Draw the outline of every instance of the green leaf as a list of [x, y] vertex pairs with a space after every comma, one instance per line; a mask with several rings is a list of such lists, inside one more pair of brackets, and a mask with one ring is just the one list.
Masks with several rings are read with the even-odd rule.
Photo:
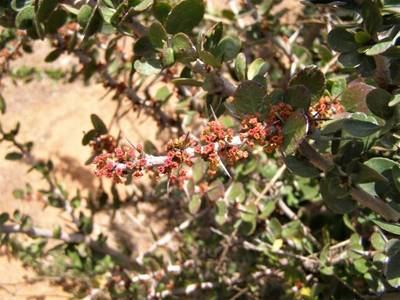
[[386, 158], [380, 157], [374, 157], [365, 162], [364, 164], [371, 168], [387, 179], [384, 181], [380, 181], [372, 183], [362, 184], [359, 186], [367, 192], [375, 196], [378, 196], [384, 199], [386, 198], [394, 200], [398, 199], [400, 194], [397, 190], [394, 181], [393, 183], [392, 168], [395, 166], [400, 166], [397, 162]]
[[194, 183], [199, 183], [204, 177], [206, 173], [207, 169], [207, 161], [206, 163], [203, 159], [199, 159], [193, 164], [192, 169], [192, 171]]
[[384, 221], [380, 221], [380, 220], [375, 219], [373, 220], [372, 220], [377, 226], [383, 230], [396, 235], [400, 235], [400, 224], [389, 223]]
[[215, 217], [216, 221], [219, 225], [221, 225], [225, 223], [227, 219], [227, 208], [225, 202], [222, 200], [218, 201], [216, 203], [217, 212]]
[[320, 171], [311, 165], [307, 160], [298, 158], [294, 156], [286, 156], [284, 160], [286, 165], [290, 171], [294, 173], [296, 175], [303, 177], [311, 178], [318, 177], [320, 173]]
[[[65, 24], [68, 18], [68, 13], [64, 10], [60, 8], [58, 8], [50, 14], [45, 23], [45, 31], [48, 33], [53, 33], [53, 34], [57, 33], [57, 30]], [[73, 39], [71, 39], [70, 44], [72, 40]]]
[[244, 53], [239, 53], [236, 58], [234, 62], [235, 67], [235, 71], [237, 78], [241, 81], [245, 80], [246, 78], [246, 70], [247, 68], [246, 57]]
[[223, 35], [223, 26], [221, 22], [219, 22], [209, 29], [205, 37], [205, 42], [204, 40], [203, 46], [204, 50], [214, 53], [215, 50]]
[[53, 238], [55, 239], [59, 239], [61, 237], [61, 233], [62, 231], [61, 226], [58, 225], [54, 228], [53, 233]]
[[15, 19], [15, 24], [17, 28], [22, 29], [27, 29], [32, 27], [33, 26], [33, 22], [35, 17], [35, 13], [34, 8], [33, 6], [29, 5], [20, 10]]
[[297, 85], [303, 85], [308, 88], [308, 89], [311, 94], [311, 101], [313, 102], [318, 101], [325, 89], [325, 75], [316, 67], [312, 66], [304, 69], [295, 74], [293, 78], [291, 79], [289, 84], [290, 86]]
[[171, 82], [177, 86], [203, 86], [204, 83], [201, 81], [196, 80], [191, 78], [175, 78], [177, 79], [173, 79]]
[[355, 40], [359, 45], [363, 45], [370, 41], [371, 39], [371, 35], [368, 33], [364, 31], [357, 31], [354, 36]]
[[348, 188], [342, 184], [341, 180], [338, 176], [327, 174], [325, 178], [321, 180], [320, 185], [320, 191], [325, 204], [331, 210], [335, 213], [342, 214], [351, 212], [356, 206], [355, 202], [351, 197]]
[[168, 38], [167, 34], [164, 28], [161, 23], [157, 22], [154, 22], [150, 27], [148, 32], [148, 36], [150, 41], [155, 48], [163, 48], [164, 44], [167, 42]]
[[240, 51], [241, 47], [241, 42], [239, 38], [235, 36], [227, 36], [223, 38], [222, 38], [218, 44], [216, 50], [217, 57], [224, 61], [229, 61], [234, 59]]
[[164, 48], [162, 51], [162, 60], [163, 66], [168, 66], [172, 65], [175, 61], [174, 52], [172, 48]]
[[400, 103], [400, 94], [395, 94], [397, 95], [394, 95], [392, 99], [389, 103], [388, 105], [389, 107], [393, 107]]
[[89, 131], [83, 136], [82, 141], [82, 145], [86, 146], [87, 145], [91, 142], [90, 141], [94, 140], [94, 139], [97, 135], [97, 131], [94, 129], [93, 129]]
[[141, 12], [146, 10], [152, 6], [154, 2], [154, 0], [142, 0], [141, 2], [133, 7], [134, 11], [139, 12]]
[[370, 241], [371, 239], [371, 243], [374, 248], [375, 249], [379, 251], [384, 251], [386, 244], [385, 240], [380, 232], [374, 232], [371, 236]]
[[156, 1], [153, 5], [152, 9], [154, 17], [160, 22], [163, 23], [165, 22], [171, 9], [171, 5], [165, 1]]
[[333, 97], [337, 97], [343, 94], [344, 90], [346, 89], [347, 85], [346, 79], [342, 77], [338, 77], [336, 78], [332, 78], [329, 80], [330, 90], [331, 93]]
[[248, 203], [246, 206], [241, 209], [241, 218], [243, 221], [251, 223], [256, 221], [258, 211], [257, 206], [253, 203]]
[[196, 214], [199, 210], [201, 206], [202, 200], [200, 195], [196, 194], [192, 196], [192, 198], [189, 203], [189, 210], [191, 214]]
[[166, 29], [168, 33], [175, 34], [181, 32], [189, 32], [196, 26], [200, 23], [203, 17], [205, 10], [205, 6], [203, 0], [183, 0], [171, 10], [166, 20]]
[[356, 51], [353, 51], [349, 52], [341, 53], [338, 58], [338, 60], [344, 67], [351, 68], [359, 66], [362, 63], [363, 59], [363, 55], [359, 53]]
[[393, 179], [394, 184], [398, 192], [399, 191], [400, 193], [400, 166], [398, 165], [394, 165], [392, 169], [392, 173]]
[[203, 50], [202, 50], [198, 52], [199, 56], [202, 61], [208, 65], [215, 67], [220, 67], [221, 65], [221, 64], [220, 60], [216, 57], [210, 52]]
[[13, 195], [15, 199], [23, 199], [25, 197], [25, 193], [23, 189], [17, 189], [13, 190]]
[[383, 22], [382, 16], [380, 10], [379, 5], [377, 1], [367, 0], [363, 0], [362, 5], [361, 14], [364, 20], [364, 24], [366, 29], [369, 34], [373, 35], [380, 30], [381, 26], [382, 26]]
[[358, 45], [355, 40], [354, 35], [354, 34], [350, 32], [343, 28], [338, 27], [329, 32], [328, 37], [328, 43], [330, 47], [331, 48], [336, 51], [341, 52], [350, 52], [358, 49]]
[[104, 122], [95, 114], [91, 114], [90, 119], [91, 117], [91, 121], [94, 127], [94, 128], [98, 134], [105, 134], [109, 131], [108, 130]]
[[108, 7], [109, 6], [101, 5], [100, 3], [99, 8], [100, 12], [103, 19], [107, 24], [111, 24], [112, 23], [112, 19], [115, 13], [116, 13], [116, 9]]
[[366, 103], [366, 98], [369, 92], [373, 90], [374, 87], [363, 82], [358, 81], [354, 81], [349, 83], [348, 88], [343, 92], [341, 104], [345, 107], [347, 111], [352, 112], [367, 112], [368, 110]]
[[36, 13], [38, 22], [42, 22], [47, 19], [50, 15], [56, 8], [58, 4], [59, 1], [57, 0], [40, 0], [38, 5], [38, 9]]
[[343, 123], [343, 129], [351, 135], [355, 137], [366, 137], [371, 135], [375, 133], [381, 129], [381, 127], [380, 126], [373, 123], [354, 119], [345, 119]]
[[268, 70], [269, 66], [268, 65], [263, 59], [259, 58], [257, 58], [248, 66], [247, 77], [249, 80], [253, 80], [255, 77], [260, 76], [264, 76]]
[[8, 221], [9, 219], [9, 214], [4, 212], [5, 213], [1, 213], [0, 216], [0, 225], [2, 225]]
[[368, 49], [365, 53], [366, 55], [373, 56], [381, 54], [388, 50], [391, 46], [392, 48], [393, 42], [391, 41], [387, 41], [385, 42], [381, 42], [376, 44]]
[[172, 41], [172, 48], [174, 52], [175, 59], [183, 63], [188, 63], [195, 60], [197, 56], [195, 47], [194, 46], [191, 40], [186, 34], [182, 33], [177, 33], [179, 34], [174, 35]]
[[99, 9], [97, 5], [92, 11], [86, 25], [84, 29], [84, 40], [88, 39], [91, 36], [95, 33], [100, 30], [103, 23], [103, 19]]
[[82, 28], [85, 28], [89, 22], [91, 16], [93, 12], [93, 8], [89, 5], [87, 4], [83, 4], [85, 5], [82, 5], [77, 16], [77, 20], [79, 24]]
[[46, 56], [45, 61], [46, 62], [48, 63], [53, 62], [58, 59], [63, 52], [65, 50], [61, 49], [56, 49], [52, 51]]
[[305, 117], [302, 113], [298, 112], [294, 112], [285, 123], [283, 129], [284, 138], [283, 149], [282, 149], [286, 155], [290, 155], [296, 151], [299, 144], [305, 136], [307, 132], [307, 121]]
[[397, 239], [392, 239], [387, 242], [386, 249], [387, 257], [382, 257], [381, 261], [385, 264], [384, 274], [386, 277], [390, 285], [396, 288], [400, 287], [400, 268], [399, 264], [400, 258], [400, 241]]
[[234, 97], [234, 101], [232, 102], [233, 106], [238, 113], [245, 114], [254, 114], [260, 111], [264, 103], [265, 90], [262, 85], [261, 85], [255, 81], [248, 80], [241, 83], [238, 87], [235, 93]]
[[[155, 100], [159, 101], [164, 102], [168, 100], [172, 94], [168, 87], [166, 86], [161, 86], [157, 91], [154, 97]], [[146, 153], [148, 153], [147, 150]]]
[[23, 155], [21, 153], [17, 152], [11, 152], [7, 154], [6, 153], [5, 159], [8, 160], [19, 160], [23, 158]]
[[159, 61], [155, 59], [150, 59], [146, 60], [136, 60], [134, 64], [134, 67], [137, 72], [144, 76], [148, 76], [157, 74], [161, 72], [162, 67]]
[[362, 163], [358, 161], [354, 163], [350, 163], [346, 169], [347, 173], [351, 176], [352, 183], [359, 184], [371, 182], [387, 181], [385, 180], [387, 179], [375, 170]]
[[226, 192], [226, 196], [227, 200], [231, 203], [242, 203], [245, 199], [246, 195], [243, 184], [240, 182], [233, 182], [229, 187], [227, 191]]
[[[32, 4], [32, 0], [12, 0], [11, 3], [11, 8], [16, 11], [20, 11], [23, 8], [27, 6]], [[11, 1], [6, 1], [9, 2]]]
[[153, 57], [155, 52], [154, 48], [148, 36], [141, 37], [143, 38], [138, 39], [134, 45], [134, 52], [136, 56], [141, 57]]
[[390, 93], [383, 89], [378, 88], [373, 90], [367, 95], [366, 102], [370, 111], [377, 116], [384, 119], [388, 119], [393, 115], [393, 111], [394, 111], [392, 107], [389, 107], [389, 103], [392, 99], [392, 95]]
[[3, 115], [6, 111], [6, 106], [7, 108], [5, 98], [3, 97], [1, 93], [0, 94], [0, 111]]
[[299, 108], [303, 109], [308, 110], [309, 107], [311, 103], [311, 95], [307, 87], [303, 85], [293, 85], [289, 87], [287, 91], [286, 102], [296, 109]]
[[225, 188], [222, 182], [218, 179], [216, 180], [214, 180], [209, 186], [207, 193], [207, 195], [210, 201], [216, 201], [223, 198], [225, 193]]

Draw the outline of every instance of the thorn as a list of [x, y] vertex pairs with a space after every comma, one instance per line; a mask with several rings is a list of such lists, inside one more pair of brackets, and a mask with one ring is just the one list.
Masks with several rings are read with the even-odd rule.
[[210, 104], [210, 109], [212, 113], [213, 117], [215, 120], [216, 122], [218, 119], [212, 106]]
[[219, 156], [218, 155], [219, 163], [221, 167], [230, 179], [232, 179], [232, 177], [227, 169], [223, 163]]

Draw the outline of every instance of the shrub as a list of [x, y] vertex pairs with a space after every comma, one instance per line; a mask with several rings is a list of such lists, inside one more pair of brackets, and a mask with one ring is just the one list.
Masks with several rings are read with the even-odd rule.
[[[74, 225], [72, 234], [60, 226], [50, 229], [37, 228], [30, 217], [17, 211], [13, 215], [1, 214], [0, 231], [3, 244], [39, 271], [44, 272], [42, 261], [61, 261], [58, 277], [83, 278], [84, 288], [77, 296], [87, 295], [126, 299], [192, 299], [348, 299], [376, 297], [396, 291], [400, 285], [400, 223], [399, 105], [400, 87], [400, 5], [391, 0], [309, 1], [295, 24], [284, 24], [281, 16], [290, 12], [278, 6], [279, 0], [235, 1], [220, 11], [215, 11], [209, 0], [77, 1], [37, 0], [33, 1], [3, 1], [0, 5], [0, 39], [1, 77], [35, 80], [35, 68], [16, 70], [9, 63], [25, 53], [35, 51], [35, 40], [47, 39], [52, 49], [45, 60], [50, 63], [65, 55], [75, 56], [79, 62], [68, 71], [46, 71], [46, 75], [57, 80], [100, 82], [118, 102], [130, 102], [132, 109], [152, 117], [170, 136], [164, 149], [157, 149], [149, 142], [134, 144], [111, 134], [111, 129], [95, 114], [90, 115], [93, 127], [85, 132], [82, 142], [93, 150], [87, 164], [93, 164], [100, 181], [110, 182], [111, 190], [102, 190], [89, 201], [79, 192], [72, 198], [54, 175], [53, 162], [36, 160], [31, 153], [33, 142], [19, 142], [19, 126], [9, 131], [1, 124], [1, 142], [13, 145], [15, 150], [6, 155], [6, 159], [24, 161], [43, 176], [50, 188], [40, 191], [50, 205], [68, 212]], [[148, 193], [175, 213], [171, 231], [156, 240], [149, 249], [135, 258], [122, 248], [109, 245], [105, 234], [93, 234], [94, 218], [99, 208], [117, 210], [123, 205], [134, 205], [131, 195], [122, 200], [119, 186], [139, 185], [143, 176], [149, 176]], [[15, 237], [18, 233], [37, 238], [26, 244]], [[60, 245], [47, 251], [48, 239], [60, 240]], [[0, 111], [6, 113], [6, 100], [0, 94]], [[22, 199], [28, 191], [21, 189], [13, 194]], [[89, 279], [95, 275], [105, 279], [98, 284]], [[200, 130], [193, 121], [195, 117], [202, 120]]]

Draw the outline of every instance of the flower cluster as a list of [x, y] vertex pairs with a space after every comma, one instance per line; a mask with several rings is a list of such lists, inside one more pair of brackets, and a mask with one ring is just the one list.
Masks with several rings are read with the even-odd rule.
[[266, 129], [266, 145], [264, 148], [267, 153], [273, 153], [276, 149], [282, 145], [284, 140], [283, 129], [284, 122], [289, 118], [294, 111], [292, 107], [288, 104], [284, 103], [279, 103], [272, 106], [267, 116], [266, 121], [267, 126]]
[[240, 153], [236, 147], [229, 144], [232, 140], [233, 136], [233, 130], [229, 128], [226, 128], [221, 124], [216, 121], [210, 121], [207, 126], [202, 132], [200, 136], [200, 140], [201, 144], [197, 145], [194, 149], [195, 153], [201, 157], [205, 160], [209, 162], [208, 174], [213, 175], [217, 172], [219, 163], [221, 158], [220, 157], [226, 155], [228, 161], [231, 162], [237, 161], [240, 157]]
[[166, 174], [170, 180], [170, 184], [178, 186], [182, 188], [185, 180], [188, 179], [187, 172], [183, 167], [185, 165], [189, 167], [193, 166], [192, 158], [187, 151], [187, 149], [194, 146], [195, 142], [191, 140], [189, 136], [187, 135], [179, 138], [174, 139], [167, 144], [167, 156], [163, 164], [157, 167], [157, 173], [162, 174]]
[[89, 144], [92, 148], [95, 154], [96, 153], [104, 153], [102, 152], [110, 153], [114, 152], [114, 151], [117, 147], [117, 142], [115, 138], [109, 134], [105, 134], [100, 136], [99, 136], [92, 140], [91, 140]]
[[[231, 128], [227, 128], [217, 121], [210, 121], [201, 133], [198, 141], [194, 140], [187, 135], [174, 139], [167, 144], [165, 156], [156, 157], [144, 154], [141, 149], [126, 148], [116, 148], [112, 151], [99, 155], [94, 162], [97, 166], [96, 175], [109, 177], [119, 182], [124, 175], [131, 173], [136, 177], [142, 176], [145, 168], [150, 169], [157, 175], [167, 175], [171, 184], [182, 187], [185, 180], [189, 178], [187, 168], [192, 166], [194, 157], [198, 156], [208, 163], [208, 172], [210, 176], [216, 173], [221, 162], [232, 166], [239, 161], [248, 157], [248, 151], [256, 145], [263, 146], [266, 152], [270, 153], [283, 144], [283, 125], [293, 112], [293, 108], [289, 104], [280, 103], [272, 106], [264, 121], [259, 120], [258, 116], [250, 116], [243, 119], [241, 123], [241, 129], [238, 136], [234, 136], [234, 132]], [[136, 157], [137, 152], [140, 157]]]
[[310, 108], [310, 113], [312, 117], [312, 119], [318, 118], [319, 119], [328, 119], [332, 118], [333, 115], [345, 112], [345, 110], [343, 106], [338, 99], [331, 99], [331, 98], [327, 96], [322, 96], [319, 101]]
[[143, 172], [147, 166], [147, 163], [143, 152], [141, 147], [139, 146], [135, 149], [129, 146], [125, 146], [121, 147], [115, 148], [113, 152], [107, 153], [103, 153], [95, 157], [94, 162], [93, 162], [96, 166], [96, 170], [95, 172], [97, 176], [103, 176], [108, 178], [112, 178], [114, 181], [118, 183], [122, 181], [121, 178], [125, 176], [129, 173], [136, 177], [140, 177], [143, 176]]
[[242, 120], [241, 125], [240, 138], [249, 146], [253, 148], [255, 144], [260, 145], [264, 146], [266, 142], [265, 139], [266, 139], [267, 131], [265, 125], [261, 122], [260, 122], [256, 116], [249, 116], [251, 117], [246, 117]]

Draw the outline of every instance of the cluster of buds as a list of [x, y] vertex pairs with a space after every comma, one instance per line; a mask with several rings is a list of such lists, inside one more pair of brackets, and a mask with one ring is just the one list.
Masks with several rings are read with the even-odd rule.
[[268, 126], [266, 129], [266, 145], [264, 148], [267, 153], [272, 153], [284, 143], [283, 127], [285, 122], [292, 114], [295, 110], [289, 104], [283, 103], [279, 103], [272, 106], [268, 114], [266, 119], [266, 123]]
[[245, 141], [245, 142], [248, 146], [253, 147], [257, 144], [258, 145], [264, 146], [266, 142], [265, 139], [266, 139], [267, 131], [265, 125], [261, 122], [259, 120], [257, 116], [251, 116], [243, 119], [241, 123], [241, 128], [240, 135], [241, 139]]
[[230, 128], [226, 128], [221, 124], [216, 121], [210, 121], [207, 126], [202, 132], [200, 136], [200, 140], [201, 144], [195, 146], [194, 151], [196, 154], [209, 163], [208, 174], [213, 175], [217, 172], [219, 163], [221, 159], [221, 156], [226, 156], [229, 163], [233, 162], [238, 160], [242, 158], [236, 146], [231, 145], [233, 137], [233, 130]]
[[[271, 106], [270, 110], [263, 120], [256, 116], [248, 116], [241, 121], [241, 128], [239, 134], [234, 136], [234, 130], [225, 127], [217, 121], [210, 121], [201, 133], [198, 142], [186, 135], [168, 142], [165, 156], [154, 156], [145, 154], [142, 149], [129, 147], [117, 148], [109, 147], [110, 152], [99, 155], [94, 162], [97, 167], [96, 175], [109, 177], [119, 182], [124, 175], [132, 174], [136, 177], [142, 176], [145, 169], [151, 170], [157, 175], [167, 175], [171, 183], [182, 187], [184, 182], [188, 177], [187, 168], [192, 167], [194, 157], [199, 157], [208, 163], [208, 173], [213, 176], [217, 171], [220, 163], [226, 163], [232, 165], [239, 161], [248, 157], [248, 151], [257, 145], [262, 146], [265, 152], [271, 153], [281, 146], [284, 141], [283, 128], [285, 123], [295, 111], [289, 104], [279, 103]], [[340, 103], [329, 102], [332, 113], [344, 111]], [[323, 98], [313, 109], [326, 114], [326, 110], [321, 110], [328, 99]], [[103, 141], [100, 136], [101, 143], [107, 140]]]
[[187, 135], [175, 139], [171, 141], [167, 144], [167, 156], [163, 164], [157, 167], [157, 174], [164, 174], [168, 176], [171, 185], [175, 185], [182, 188], [185, 181], [188, 177], [187, 172], [184, 168], [184, 166], [192, 167], [193, 163], [192, 160], [192, 156], [186, 150], [194, 146], [195, 142]]
[[89, 145], [91, 146], [94, 152], [95, 153], [99, 154], [104, 152], [108, 153], [112, 153], [117, 147], [117, 142], [115, 138], [112, 135], [108, 134], [103, 134], [90, 141]]
[[113, 152], [109, 153], [103, 153], [99, 155], [95, 158], [93, 163], [96, 165], [96, 175], [102, 177], [112, 178], [114, 182], [118, 183], [122, 182], [121, 178], [129, 174], [133, 174], [133, 176], [138, 177], [144, 176], [142, 175], [147, 166], [147, 162], [142, 149], [139, 145], [136, 149], [129, 146], [122, 146], [124, 147], [115, 148]]
[[338, 99], [332, 99], [328, 96], [324, 96], [320, 98], [318, 102], [313, 105], [310, 109], [310, 115], [313, 117], [310, 119], [319, 119], [323, 120], [332, 118], [333, 115], [345, 112], [345, 110], [343, 106]]

